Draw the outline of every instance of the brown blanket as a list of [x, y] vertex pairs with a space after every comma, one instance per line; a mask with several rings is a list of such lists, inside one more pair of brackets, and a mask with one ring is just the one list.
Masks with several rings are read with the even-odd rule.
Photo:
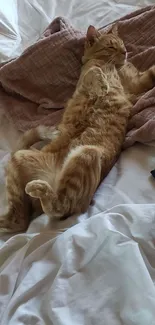
[[[23, 131], [39, 124], [53, 125], [60, 120], [65, 102], [72, 94], [74, 90], [79, 76], [81, 64], [81, 57], [83, 52], [84, 36], [80, 31], [75, 30], [62, 18], [56, 18], [50, 25], [44, 33], [42, 39], [30, 47], [18, 58], [4, 64], [0, 65], [0, 120], [3, 114], [9, 121], [13, 122], [18, 130]], [[135, 12], [123, 18], [119, 23], [119, 32], [126, 45], [130, 60], [138, 67], [142, 70], [155, 63], [155, 6], [151, 6]], [[136, 141], [143, 142], [147, 142], [155, 139], [155, 120], [153, 112], [155, 108], [155, 87], [138, 101], [133, 110], [133, 116], [129, 124], [129, 131], [126, 137], [124, 147], [132, 146]]]

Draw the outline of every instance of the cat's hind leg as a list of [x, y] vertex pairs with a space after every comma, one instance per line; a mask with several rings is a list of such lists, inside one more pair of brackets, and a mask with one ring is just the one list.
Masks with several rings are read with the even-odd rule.
[[8, 164], [7, 169], [6, 186], [6, 190], [8, 205], [6, 213], [0, 216], [0, 233], [3, 232], [11, 233], [14, 232], [23, 231], [27, 228], [29, 220], [28, 221], [29, 209], [29, 200], [25, 193], [23, 184], [22, 183], [21, 176], [19, 172], [15, 162], [14, 163], [13, 158]]
[[6, 213], [0, 216], [0, 232], [7, 232], [9, 233], [14, 232], [25, 231], [28, 227], [31, 209], [31, 202], [29, 196], [25, 192], [25, 187], [26, 183], [32, 179], [35, 174], [36, 166], [39, 165], [39, 160], [41, 153], [39, 152], [34, 152], [30, 150], [21, 150], [14, 154], [10, 160], [7, 167], [6, 174], [6, 190], [8, 205]]
[[26, 186], [26, 193], [33, 197], [40, 199], [43, 210], [47, 215], [53, 218], [61, 218], [70, 216], [73, 214], [78, 214], [82, 213], [86, 211], [90, 203], [94, 193], [100, 181], [102, 164], [102, 157], [103, 153], [97, 146], [80, 146], [73, 150], [68, 156], [64, 164], [59, 176], [59, 180], [57, 186], [57, 190], [53, 189], [49, 183], [40, 179], [29, 182]]

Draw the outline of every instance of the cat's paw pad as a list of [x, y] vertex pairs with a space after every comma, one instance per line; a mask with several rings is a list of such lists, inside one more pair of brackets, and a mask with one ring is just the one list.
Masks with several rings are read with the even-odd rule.
[[32, 197], [36, 198], [40, 198], [40, 199], [44, 197], [48, 196], [50, 189], [50, 185], [45, 181], [39, 180], [36, 180], [32, 181], [28, 183], [27, 184], [25, 188], [25, 192]]

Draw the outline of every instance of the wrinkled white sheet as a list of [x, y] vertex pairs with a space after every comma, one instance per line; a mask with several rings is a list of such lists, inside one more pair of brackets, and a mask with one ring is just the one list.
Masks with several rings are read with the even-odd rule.
[[3, 258], [3, 264], [0, 275], [1, 286], [0, 307], [1, 325], [37, 324], [76, 325], [104, 324], [117, 325], [154, 325], [155, 313], [155, 290], [154, 286], [155, 276], [155, 247], [153, 241], [155, 228], [151, 229], [155, 221], [154, 205], [119, 205], [114, 207], [107, 213], [101, 213], [78, 225], [71, 228], [56, 240], [52, 240], [51, 234], [45, 233], [31, 237], [19, 235], [11, 239], [1, 251], [1, 264]]
[[[71, 218], [59, 224], [51, 224], [47, 216], [42, 216], [32, 222], [27, 233], [14, 236], [5, 243], [6, 238], [1, 238], [0, 261], [0, 313], [1, 325], [37, 324], [56, 325], [88, 325], [92, 324], [129, 325], [154, 325], [155, 313], [155, 289], [154, 285], [155, 277], [155, 210], [154, 197], [155, 181], [149, 176], [149, 172], [155, 165], [155, 148], [141, 145], [137, 145], [123, 152], [121, 157], [106, 179], [99, 188], [95, 196], [95, 205], [89, 209], [88, 213], [82, 216], [77, 220]], [[79, 221], [83, 221], [72, 227], [59, 236], [59, 230], [72, 225]]]
[[98, 27], [101, 27], [135, 10], [148, 5], [155, 4], [154, 0], [95, 0], [85, 0], [83, 1], [77, 0], [7, 0], [0, 0], [0, 47], [1, 51], [0, 58], [0, 62], [14, 57], [18, 55], [28, 46], [35, 42], [40, 36], [50, 22], [57, 16], [63, 16], [69, 19], [75, 27], [85, 30], [90, 24], [94, 24]]
[[[27, 233], [13, 236], [0, 236], [0, 325], [88, 325], [92, 324], [99, 325], [155, 325], [155, 246], [155, 181], [150, 175], [150, 170], [155, 169], [155, 146], [136, 145], [122, 153], [121, 157], [108, 176], [99, 188], [94, 198], [94, 206], [90, 207], [88, 213], [79, 217], [78, 219], [72, 218], [60, 223], [51, 223], [48, 217], [44, 215], [32, 221]], [[112, 0], [108, 1], [100, 0], [71, 1], [65, 0], [12, 0], [6, 1], [0, 0], [0, 62], [20, 54], [23, 49], [38, 39], [42, 32], [54, 17], [60, 15], [67, 16], [76, 27], [84, 29], [90, 24], [94, 23], [98, 28], [133, 10], [149, 4], [154, 4], [154, 1]], [[0, 214], [5, 202], [4, 196], [4, 167], [9, 156], [6, 150], [7, 144], [0, 138], [0, 156]], [[58, 235], [68, 227], [72, 227], [60, 235]]]

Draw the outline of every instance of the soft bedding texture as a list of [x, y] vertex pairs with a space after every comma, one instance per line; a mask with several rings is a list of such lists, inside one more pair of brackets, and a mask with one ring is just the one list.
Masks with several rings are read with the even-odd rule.
[[[27, 233], [17, 235], [10, 239], [1, 247], [0, 254], [1, 267], [0, 272], [0, 307], [1, 325], [25, 325], [30, 324], [53, 325], [88, 325], [92, 324], [129, 325], [154, 325], [155, 307], [155, 290], [154, 286], [155, 276], [155, 226], [154, 181], [148, 177], [148, 172], [155, 164], [155, 149], [142, 145], [137, 145], [126, 150], [103, 184], [99, 188], [95, 196], [95, 205], [89, 209], [88, 213], [79, 218], [80, 224], [70, 228], [58, 238], [54, 239], [59, 232], [50, 232], [51, 226], [47, 217], [42, 216], [32, 222]], [[71, 225], [75, 220], [70, 219], [58, 226], [62, 228]]]
[[95, 0], [87, 0], [83, 1], [75, 0], [21, 0], [0, 0], [0, 29], [1, 33], [0, 42], [0, 48], [2, 49], [0, 57], [0, 62], [18, 56], [27, 47], [39, 39], [43, 32], [53, 19], [58, 16], [63, 16], [70, 20], [75, 28], [83, 30], [86, 30], [89, 24], [95, 23], [96, 27], [101, 27], [133, 11], [149, 5], [154, 4], [154, 0]]
[[[84, 33], [75, 29], [64, 19], [60, 17], [55, 19], [44, 32], [42, 39], [24, 51], [22, 55], [18, 58], [1, 65], [0, 70], [0, 113], [1, 119], [4, 116], [13, 122], [19, 131], [24, 131], [40, 124], [51, 125], [58, 123], [60, 121], [65, 103], [72, 95], [79, 77], [84, 43]], [[122, 20], [118, 22], [118, 30], [126, 46], [128, 54], [128, 59], [136, 65], [139, 69], [144, 70], [154, 64], [155, 48], [153, 45], [155, 42], [155, 35], [154, 31], [155, 21], [155, 6], [142, 9], [132, 14], [127, 16]], [[155, 96], [155, 88], [140, 98], [133, 109], [133, 116], [129, 125], [129, 129], [124, 146], [126, 148], [138, 141], [143, 143], [155, 140], [155, 122], [154, 118]]]
[[[154, 286], [155, 276], [155, 207], [154, 200], [155, 180], [148, 174], [155, 166], [155, 148], [152, 142], [148, 146], [141, 144], [137, 144], [125, 150], [105, 180], [100, 186], [94, 197], [94, 205], [90, 206], [87, 213], [77, 218], [71, 218], [60, 223], [52, 223], [47, 216], [43, 215], [32, 221], [26, 233], [13, 236], [0, 236], [0, 325], [45, 325], [80, 325], [100, 324], [121, 325], [154, 325], [155, 313], [155, 290]], [[4, 37], [0, 37], [2, 52], [1, 60], [15, 56], [39, 38], [52, 19], [59, 15], [67, 16], [75, 28], [75, 33], [65, 20], [58, 21], [60, 27], [65, 26], [70, 38], [84, 35], [78, 30], [86, 28], [89, 23], [93, 23], [99, 27], [103, 26], [127, 13], [151, 3], [151, 1], [91, 1], [85, 1], [80, 4], [77, 0], [69, 1], [43, 1], [39, 0], [19, 1], [10, 1], [9, 10], [5, 12], [4, 2], [0, 1], [0, 7], [3, 14], [1, 24]], [[46, 122], [51, 120], [55, 123], [59, 114], [59, 110], [51, 111], [53, 97], [41, 95], [45, 100], [40, 103], [40, 87], [36, 98], [28, 98], [25, 94], [24, 83], [18, 83], [16, 69], [19, 69], [18, 78], [23, 78], [24, 73], [30, 81], [29, 70], [22, 71], [21, 66], [16, 64], [20, 58], [0, 68], [0, 79], [5, 89], [0, 90], [0, 105], [1, 119], [0, 132], [5, 138], [0, 137], [1, 156], [0, 165], [0, 212], [6, 204], [4, 188], [4, 170], [9, 154], [6, 150], [8, 145], [7, 138], [14, 143], [16, 134], [12, 128], [12, 120], [21, 131], [37, 124], [41, 120]], [[143, 13], [139, 12], [119, 23], [119, 30], [127, 40], [129, 57], [143, 68], [148, 65], [155, 63], [154, 54], [154, 8], [147, 8]], [[129, 146], [138, 140], [144, 142], [154, 139], [154, 89], [135, 105], [133, 118], [130, 123], [130, 129], [124, 145]], [[77, 80], [80, 66], [79, 53], [79, 44], [75, 43], [71, 64], [75, 64], [74, 78], [69, 77], [64, 81], [69, 87], [69, 91], [73, 91]], [[38, 43], [26, 52], [30, 66], [36, 68], [38, 60], [31, 61], [33, 49], [40, 48]], [[43, 74], [43, 84], [50, 82], [52, 87], [54, 78], [47, 79]], [[48, 33], [48, 29], [45, 40], [40, 40], [41, 44], [49, 44]], [[68, 227], [72, 227], [60, 235], [58, 235]], [[67, 56], [70, 51], [70, 47], [66, 49]], [[47, 66], [51, 56], [47, 56]], [[44, 65], [43, 61], [39, 60], [40, 66]], [[32, 95], [30, 87], [28, 93]], [[145, 36], [141, 31], [147, 32]], [[20, 94], [21, 88], [24, 93]]]

